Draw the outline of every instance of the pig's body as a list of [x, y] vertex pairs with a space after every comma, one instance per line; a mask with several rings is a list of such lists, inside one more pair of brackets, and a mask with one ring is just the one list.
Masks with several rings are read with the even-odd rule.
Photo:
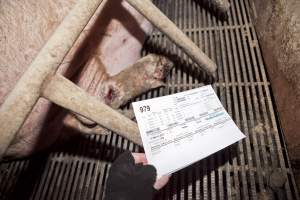
[[[147, 35], [152, 31], [152, 27], [147, 20], [138, 13], [124, 1], [120, 0], [109, 0], [103, 2], [95, 15], [61, 65], [58, 71], [74, 81], [89, 93], [96, 96], [101, 92], [99, 89], [102, 84], [109, 80], [109, 77], [118, 73], [130, 65], [136, 62], [140, 57], [140, 51], [143, 43]], [[7, 1], [0, 0], [0, 39], [1, 43], [0, 48], [0, 104], [2, 104], [8, 94], [55, 29], [67, 14], [77, 1], [73, 0], [50, 0], [41, 2], [33, 0], [22, 1], [14, 0]], [[21, 157], [29, 155], [36, 151], [44, 149], [48, 147], [56, 141], [61, 135], [65, 113], [60, 109], [54, 106], [46, 100], [41, 98], [36, 105], [6, 153], [7, 157]]]

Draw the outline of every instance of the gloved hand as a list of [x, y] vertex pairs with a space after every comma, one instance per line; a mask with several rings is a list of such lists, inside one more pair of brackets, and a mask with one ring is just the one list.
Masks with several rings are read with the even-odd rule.
[[105, 195], [105, 200], [139, 200], [141, 199], [146, 200], [150, 200], [152, 199], [156, 189], [160, 189], [168, 182], [169, 176], [164, 176], [158, 180], [156, 180], [156, 170], [154, 166], [150, 165], [142, 165], [147, 163], [147, 161], [144, 154], [135, 153], [131, 154], [128, 150], [118, 157], [111, 167], [107, 181]]

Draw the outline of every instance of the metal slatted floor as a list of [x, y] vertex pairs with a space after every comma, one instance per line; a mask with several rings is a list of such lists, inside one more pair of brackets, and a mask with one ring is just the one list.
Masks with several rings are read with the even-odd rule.
[[[226, 109], [243, 132], [247, 135], [246, 139], [188, 167], [173, 175], [168, 185], [159, 193], [155, 199], [299, 199], [286, 148], [272, 97], [271, 86], [266, 73], [255, 30], [250, 18], [250, 0], [231, 0], [230, 12], [227, 20], [223, 21], [212, 15], [208, 8], [204, 8], [200, 0], [157, 0], [153, 2], [217, 63], [218, 67], [215, 80], [196, 70], [191, 60], [159, 32], [155, 31], [152, 36], [146, 43], [143, 53], [153, 52], [172, 55], [176, 57], [176, 66], [171, 72], [167, 79], [167, 86], [147, 93], [136, 100], [166, 95], [198, 87], [204, 84], [212, 83], [215, 90]], [[0, 164], [0, 199], [101, 199], [105, 186], [105, 180], [111, 163], [123, 150], [142, 151], [137, 146], [114, 134], [105, 136], [92, 135], [75, 139], [66, 144], [64, 148], [55, 148], [52, 153], [39, 155], [31, 159]], [[280, 187], [274, 188], [274, 183], [281, 182], [285, 183]]]

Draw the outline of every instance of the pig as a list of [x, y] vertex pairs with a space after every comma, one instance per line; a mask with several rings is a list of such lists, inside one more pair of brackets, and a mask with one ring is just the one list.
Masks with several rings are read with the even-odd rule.
[[[59, 67], [58, 72], [71, 80], [91, 95], [96, 97], [116, 110], [132, 98], [151, 89], [163, 86], [163, 80], [172, 66], [172, 62], [164, 57], [153, 54], [141, 59], [141, 50], [146, 37], [152, 32], [153, 28], [151, 24], [124, 0], [104, 0], [64, 60]], [[34, 0], [23, 1], [13, 0], [8, 1], [0, 0], [0, 39], [1, 43], [0, 50], [0, 106], [4, 101], [6, 97], [55, 29], [74, 5], [77, 0], [55, 0], [39, 2]], [[44, 98], [40, 98], [4, 155], [4, 160], [25, 157], [48, 148], [62, 138], [65, 133], [61, 130], [66, 126], [71, 127], [84, 133], [105, 133], [104, 129], [93, 122], [80, 116], [70, 113], [65, 110], [54, 105]]]

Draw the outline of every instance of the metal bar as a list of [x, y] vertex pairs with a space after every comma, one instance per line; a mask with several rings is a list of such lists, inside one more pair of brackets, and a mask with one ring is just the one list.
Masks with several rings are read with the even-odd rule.
[[73, 174], [71, 174], [71, 166], [74, 164], [71, 162], [67, 161], [65, 169], [65, 173], [63, 173], [63, 177], [61, 183], [61, 192], [60, 190], [59, 195], [57, 199], [61, 200], [64, 199], [64, 198], [66, 194], [68, 182], [69, 178], [73, 176]]
[[[244, 141], [239, 141], [238, 144], [239, 150], [241, 153], [239, 157], [240, 161], [241, 169], [241, 177], [243, 198], [248, 199], [249, 197], [245, 169], [245, 163], [244, 150], [243, 145]], [[235, 30], [231, 29], [230, 31], [231, 35], [232, 47], [233, 49], [234, 67], [236, 74], [235, 81], [236, 79], [239, 84], [241, 82], [240, 75], [240, 68], [239, 49], [237, 49], [237, 45], [236, 45], [239, 41], [233, 36], [236, 36], [236, 28]], [[242, 89], [238, 83], [238, 87], [234, 87], [234, 90], [236, 90], [236, 95], [234, 91], [234, 95], [237, 96], [234, 103], [235, 112], [236, 120], [238, 124], [239, 127], [241, 127], [241, 119], [240, 112], [238, 111], [243, 110], [238, 107], [239, 105], [237, 97], [241, 100], [243, 100], [241, 94], [242, 96]], [[234, 20], [238, 20], [236, 14], [237, 16], [239, 12], [236, 7], [237, 6], [237, 2], [232, 3], [233, 14], [234, 12], [233, 18]], [[246, 140], [248, 139], [247, 137]]]
[[142, 14], [161, 31], [167, 35], [173, 42], [187, 54], [201, 67], [209, 73], [213, 74], [217, 68], [216, 64], [199, 49], [181, 30], [177, 28], [177, 26], [170, 20], [154, 5], [153, 5], [151, 1], [147, 0], [127, 0], [130, 4]]
[[88, 164], [87, 159], [84, 154], [85, 154], [86, 150], [89, 146], [89, 141], [86, 137], [86, 139], [80, 141], [80, 146], [81, 144], [82, 149], [80, 152], [80, 153], [77, 158], [78, 160], [78, 166], [76, 167], [74, 183], [76, 183], [71, 190], [70, 199], [82, 199], [82, 185], [84, 181], [85, 177], [85, 174], [87, 167]]
[[1, 132], [0, 137], [0, 160], [11, 142], [29, 114], [40, 96], [42, 85], [47, 77], [55, 72], [67, 53], [74, 43], [102, 1], [103, 0], [80, 0], [78, 2], [56, 30], [45, 45], [20, 79], [13, 90], [8, 96], [0, 108], [0, 128]]
[[12, 178], [13, 178], [13, 181], [11, 181], [12, 185], [8, 187], [8, 193], [12, 199], [18, 199], [19, 195], [19, 192], [24, 192], [19, 187], [17, 191], [14, 191], [14, 187], [11, 187], [11, 186], [23, 181], [25, 181], [20, 179], [20, 178], [24, 177], [22, 176], [25, 170], [26, 171], [28, 169], [29, 163], [31, 161], [27, 160], [24, 162], [20, 161], [16, 161], [20, 164], [19, 165], [17, 169], [17, 170]]
[[50, 158], [55, 156], [53, 154], [49, 156], [47, 161], [44, 167], [45, 172], [42, 175], [38, 183], [39, 185], [39, 186], [35, 192], [33, 198], [34, 199], [41, 199], [41, 196], [43, 191], [43, 187], [49, 176], [48, 177], [50, 166], [52, 163]]
[[45, 199], [46, 197], [47, 192], [49, 188], [47, 187], [52, 180], [52, 176], [54, 168], [55, 163], [54, 162], [53, 160], [49, 160], [49, 166], [48, 170], [46, 167], [47, 171], [47, 174], [44, 180], [44, 182], [42, 182], [41, 186], [42, 186], [41, 188], [40, 197], [36, 198], [39, 199]]
[[[218, 177], [219, 198], [220, 199], [224, 199], [224, 190], [225, 188], [223, 184], [223, 175], [222, 156], [223, 152], [218, 152], [217, 155]], [[216, 39], [215, 37], [217, 47], [216, 48], [216, 59], [217, 65], [222, 66], [222, 62], [221, 47], [222, 46], [221, 39], [221, 32], [223, 31], [217, 30], [215, 34], [216, 34]], [[220, 67], [218, 70], [218, 75], [217, 75], [219, 82], [224, 82], [223, 67]], [[217, 86], [219, 89], [219, 97], [221, 101], [221, 102], [225, 102], [224, 94], [224, 90], [223, 86]], [[218, 26], [221, 26], [221, 23], [218, 19], [217, 22], [216, 22]]]
[[[228, 33], [230, 31], [225, 31], [225, 37], [226, 49], [228, 60], [228, 78], [230, 78], [230, 81], [235, 81], [234, 68], [233, 69], [234, 62], [231, 50], [232, 45], [234, 45], [233, 41], [232, 43], [232, 35]], [[234, 87], [228, 88], [230, 87], [226, 87], [226, 97], [228, 104], [228, 112], [232, 117], [235, 121], [236, 109], [235, 104], [237, 101], [236, 92], [236, 88]], [[233, 156], [232, 160], [233, 168], [233, 176], [234, 190], [230, 191], [233, 192], [229, 198], [238, 199], [240, 199], [240, 192], [236, 190], [239, 188], [239, 182], [237, 168], [237, 158]], [[233, 11], [231, 6], [229, 17], [229, 25], [235, 24], [234, 23], [233, 19], [232, 21]], [[234, 150], [232, 146], [229, 150]]]
[[99, 174], [99, 180], [98, 180], [99, 182], [97, 194], [95, 199], [103, 199], [104, 195], [105, 188], [104, 187], [106, 179], [107, 174], [108, 176], [108, 171], [110, 166], [108, 164], [104, 164], [101, 168], [101, 170]]
[[5, 188], [6, 188], [8, 184], [7, 183], [10, 179], [10, 177], [12, 173], [13, 170], [12, 169], [16, 164], [16, 162], [12, 162], [14, 163], [4, 163], [1, 165], [0, 178], [0, 192], [1, 190], [0, 196], [2, 197], [6, 195], [6, 191]]
[[[209, 199], [208, 192], [209, 194], [208, 187], [208, 174], [207, 165], [208, 159], [204, 159], [203, 162], [203, 168], [202, 166], [203, 174], [203, 198], [204, 200], [208, 200]], [[209, 52], [208, 39], [207, 32], [204, 32], [204, 43], [203, 48], [205, 53], [208, 54]], [[205, 25], [205, 26], [209, 26], [207, 18], [208, 12], [207, 10], [204, 10], [202, 15], [204, 20], [203, 21]]]
[[[85, 181], [85, 185], [84, 188], [85, 194], [82, 196], [80, 197], [83, 199], [92, 199], [92, 193], [93, 185], [92, 185], [95, 178], [95, 177], [93, 174], [96, 166], [97, 160], [98, 159], [90, 158], [87, 154], [87, 162], [89, 163], [89, 167], [87, 171], [87, 177]], [[92, 147], [92, 149], [96, 149], [96, 137], [100, 137], [97, 135], [91, 135], [90, 138], [90, 143], [88, 146], [88, 148]], [[89, 152], [87, 148], [87, 153]]]
[[44, 199], [53, 199], [53, 196], [51, 195], [54, 195], [54, 186], [55, 186], [57, 182], [57, 178], [59, 174], [60, 170], [60, 164], [62, 163], [55, 161], [54, 162], [53, 173], [51, 177], [52, 177], [51, 180], [53, 180], [46, 185], [46, 186], [48, 189], [47, 193]]
[[[230, 82], [228, 74], [228, 66], [226, 58], [226, 47], [228, 42], [227, 39], [226, 30], [224, 34], [223, 35], [223, 31], [220, 32], [221, 44], [221, 48], [222, 64], [224, 72], [225, 91], [223, 104], [227, 109], [227, 111], [229, 111], [230, 105], [229, 98], [230, 100], [229, 91], [229, 87], [228, 83]], [[230, 179], [230, 170], [229, 155], [229, 151], [227, 148], [225, 151], [225, 160], [226, 158], [225, 166], [226, 188], [225, 190], [227, 195], [229, 199], [231, 199], [232, 193], [232, 189]]]
[[[215, 169], [214, 171], [215, 166], [214, 161], [215, 163], [214, 157], [210, 156], [208, 162], [208, 164], [210, 172], [210, 199], [215, 200], [216, 198], [216, 184], [215, 177], [216, 179]], [[208, 31], [209, 43], [209, 54], [211, 58], [215, 61], [216, 60], [215, 55], [215, 44], [213, 41], [213, 31]], [[208, 25], [211, 26], [213, 25], [213, 16], [208, 16]], [[214, 85], [214, 89], [216, 92], [216, 88]]]
[[[250, 174], [250, 181], [251, 191], [251, 195], [254, 199], [257, 198], [256, 192], [255, 185], [254, 175], [252, 171], [253, 167], [251, 151], [250, 142], [250, 134], [249, 129], [247, 125], [247, 122], [246, 109], [244, 104], [240, 104], [241, 108], [240, 108], [242, 115], [242, 120], [244, 129], [247, 136], [245, 140], [246, 145], [246, 156], [248, 161], [248, 165], [250, 169], [248, 173]], [[244, 57], [241, 40], [239, 33], [240, 29], [236, 29], [235, 34], [237, 38], [237, 45], [239, 54], [239, 58], [240, 62], [239, 63], [237, 67], [236, 65], [236, 69], [238, 72], [238, 82], [240, 83], [238, 87], [239, 95], [241, 103], [242, 102], [246, 102], [245, 98], [243, 94], [243, 89], [242, 78], [244, 82], [247, 82], [247, 73], [245, 69], [245, 62]], [[240, 12], [237, 12], [238, 16], [239, 19], [240, 17]], [[246, 95], [246, 99], [249, 99], [250, 97]], [[245, 90], [249, 89], [247, 87]], [[237, 4], [236, 1], [235, 4]], [[238, 7], [237, 10], [239, 10]], [[247, 90], [246, 93], [247, 95]], [[248, 109], [249, 111], [249, 106]]]
[[71, 168], [71, 172], [72, 176], [70, 176], [68, 180], [68, 184], [65, 193], [64, 198], [67, 199], [71, 199], [72, 194], [72, 190], [73, 191], [75, 187], [76, 189], [77, 184], [76, 180], [77, 174], [78, 169], [82, 162], [81, 160], [80, 153], [82, 153], [83, 147], [83, 143], [81, 142], [79, 142], [78, 147], [77, 145], [76, 149], [73, 149], [75, 154]]
[[97, 173], [99, 172], [101, 163], [100, 160], [96, 160], [95, 163], [96, 161], [95, 165], [92, 175], [92, 180], [90, 186], [90, 195], [88, 199], [96, 199], [94, 198], [97, 185]]
[[61, 161], [60, 166], [58, 177], [55, 187], [53, 194], [53, 199], [58, 199], [58, 195], [63, 192], [63, 188], [65, 185], [63, 183], [63, 176], [64, 176], [68, 173], [67, 169], [68, 161]]
[[17, 172], [19, 169], [22, 163], [17, 161], [18, 162], [16, 162], [12, 165], [10, 167], [10, 173], [7, 174], [6, 184], [3, 184], [3, 187], [1, 191], [2, 192], [7, 196], [10, 195], [9, 191], [14, 182], [14, 178], [16, 177]]
[[142, 143], [138, 128], [136, 123], [114, 110], [97, 99], [89, 95], [84, 91], [73, 83], [67, 79], [60, 75], [55, 75], [47, 82], [41, 95], [54, 103], [72, 111], [85, 117], [109, 129], [142, 146]]

